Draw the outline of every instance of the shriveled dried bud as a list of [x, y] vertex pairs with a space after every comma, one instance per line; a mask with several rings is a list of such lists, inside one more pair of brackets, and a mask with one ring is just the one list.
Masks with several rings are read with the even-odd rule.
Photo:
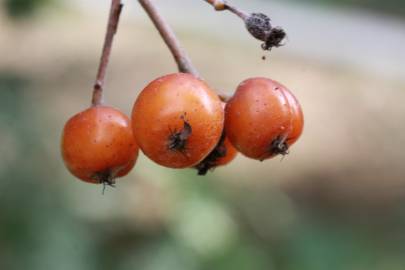
[[282, 28], [278, 27], [273, 28], [270, 22], [270, 18], [266, 15], [262, 13], [251, 13], [245, 20], [246, 27], [250, 34], [256, 38], [264, 42], [262, 45], [263, 50], [270, 50], [274, 47], [279, 47], [283, 45], [282, 42], [286, 36], [285, 32]]
[[254, 36], [256, 38], [265, 42], [272, 28], [270, 21], [270, 19], [267, 15], [260, 13], [252, 13], [245, 21], [246, 27], [250, 34]]

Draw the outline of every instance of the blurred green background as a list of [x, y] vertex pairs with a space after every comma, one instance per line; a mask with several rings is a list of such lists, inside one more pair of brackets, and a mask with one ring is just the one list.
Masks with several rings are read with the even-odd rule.
[[[286, 84], [301, 101], [306, 119], [305, 133], [286, 158], [257, 162], [240, 156], [228, 166], [216, 170], [200, 178], [194, 170], [173, 170], [159, 167], [141, 155], [134, 170], [103, 195], [101, 186], [86, 184], [75, 179], [65, 169], [59, 153], [60, 134], [66, 119], [88, 106], [104, 34], [109, 1], [2, 0], [0, 13], [0, 270], [84, 269], [201, 270], [205, 269], [350, 270], [405, 270], [405, 128], [404, 124], [405, 112], [405, 1], [263, 1], [231, 1], [246, 10], [271, 14], [274, 23], [285, 27], [290, 37], [287, 45], [268, 54], [266, 62], [261, 59], [260, 43], [250, 38], [238, 19], [227, 13], [217, 13], [202, 1], [156, 1], [175, 29], [204, 78], [214, 87], [229, 93], [244, 79], [254, 76], [267, 76]], [[135, 1], [126, 1], [108, 72], [106, 101], [128, 113], [139, 91], [151, 80], [163, 74], [174, 72], [176, 66], [155, 30]]]

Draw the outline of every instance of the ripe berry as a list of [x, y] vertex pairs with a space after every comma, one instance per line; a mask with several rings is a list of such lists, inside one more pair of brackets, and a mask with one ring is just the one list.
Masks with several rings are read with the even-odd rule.
[[138, 147], [135, 141], [130, 124], [129, 118], [118, 110], [111, 107], [103, 106], [94, 106], [77, 114], [68, 120], [64, 128], [62, 136], [61, 148], [62, 154], [65, 164], [71, 173], [83, 181], [93, 183], [101, 183], [111, 185], [115, 184], [115, 178], [124, 176], [132, 169], [136, 161], [138, 154]]
[[280, 89], [282, 89], [290, 107], [292, 120], [291, 118], [291, 128], [288, 135], [286, 143], [290, 146], [296, 142], [298, 140], [302, 133], [304, 125], [304, 118], [301, 106], [298, 101], [297, 99], [288, 89], [281, 85]]
[[270, 79], [264, 78], [251, 78], [241, 83], [238, 87], [234, 95], [227, 104], [225, 111], [226, 115], [225, 131], [228, 137], [237, 150], [248, 157], [255, 159], [262, 160], [273, 157], [278, 154], [287, 154], [290, 146], [298, 139], [302, 132], [303, 128], [303, 116], [301, 108], [297, 100], [289, 90], [279, 83]]
[[136, 139], [141, 149], [150, 159], [163, 166], [174, 168], [184, 168], [194, 166], [207, 156], [217, 144], [222, 134], [224, 118], [224, 112], [221, 106], [221, 101], [214, 91], [204, 82], [189, 74], [177, 73], [164, 76], [153, 81], [141, 92], [134, 105], [132, 113], [132, 125]]
[[202, 161], [195, 167], [198, 171], [198, 175], [205, 175], [208, 171], [217, 167], [225, 165], [231, 162], [237, 155], [237, 151], [235, 147], [229, 141], [224, 132], [218, 144], [210, 154]]

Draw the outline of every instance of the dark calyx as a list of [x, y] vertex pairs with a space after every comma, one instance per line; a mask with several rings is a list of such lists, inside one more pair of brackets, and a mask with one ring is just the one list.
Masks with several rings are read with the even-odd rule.
[[168, 140], [168, 147], [170, 150], [179, 151], [184, 151], [186, 147], [187, 140], [190, 136], [192, 132], [192, 128], [191, 126], [188, 122], [184, 120], [184, 122], [183, 129], [179, 131], [175, 130], [170, 133]]
[[115, 184], [115, 180], [112, 172], [110, 171], [112, 170], [105, 170], [107, 171], [98, 172], [94, 174], [93, 179], [94, 179], [98, 182], [102, 184], [104, 184], [110, 186], [114, 186]]
[[281, 136], [280, 134], [271, 144], [270, 149], [270, 153], [274, 154], [275, 155], [282, 154], [280, 155], [285, 155], [289, 154], [289, 147], [286, 141], [287, 137], [285, 136]]
[[104, 194], [104, 193], [106, 186], [115, 187], [115, 179], [114, 175], [111, 170], [105, 170], [107, 171], [99, 172], [95, 173], [92, 178], [96, 180], [98, 183], [103, 184], [103, 189], [102, 193]]
[[202, 161], [197, 165], [195, 167], [198, 171], [198, 175], [206, 175], [209, 170], [215, 168], [217, 165], [217, 160], [221, 158], [226, 156], [227, 152], [227, 150], [224, 144], [225, 138], [225, 134], [223, 133], [220, 140], [217, 145], [211, 153]]

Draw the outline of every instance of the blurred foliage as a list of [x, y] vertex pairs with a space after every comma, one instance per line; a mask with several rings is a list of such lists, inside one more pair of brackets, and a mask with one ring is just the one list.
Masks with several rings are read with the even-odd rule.
[[54, 0], [4, 0], [3, 4], [6, 11], [9, 16], [10, 17], [16, 19], [25, 19], [30, 17], [33, 15], [41, 8], [51, 3]]
[[[57, 178], [55, 164], [45, 150], [45, 146], [41, 140], [41, 127], [46, 128], [37, 117], [36, 110], [36, 105], [26, 101], [26, 93], [31, 90], [31, 80], [25, 76], [11, 72], [2, 72], [0, 76], [0, 150], [2, 157], [0, 168], [0, 269], [70, 269], [83, 260], [83, 251], [85, 251], [86, 237], [82, 234], [83, 228], [66, 210], [62, 202], [61, 192], [56, 185], [48, 184], [47, 180]], [[73, 245], [80, 238], [80, 246]], [[48, 160], [44, 166], [43, 160]], [[67, 261], [70, 256], [72, 262]]]

